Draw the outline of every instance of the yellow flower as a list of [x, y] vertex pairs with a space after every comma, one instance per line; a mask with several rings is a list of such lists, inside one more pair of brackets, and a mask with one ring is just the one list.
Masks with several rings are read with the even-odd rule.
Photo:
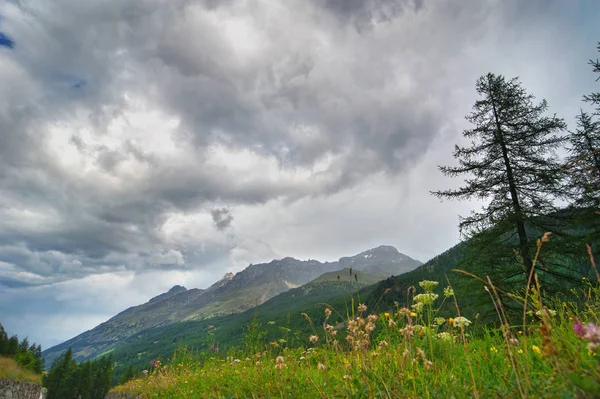
[[532, 349], [535, 353], [539, 355], [540, 353], [541, 355], [541, 351], [539, 347], [535, 345], [532, 345]]
[[418, 315], [414, 312], [411, 312], [410, 315], [411, 317], [415, 317]]
[[496, 353], [498, 352], [497, 348], [493, 347], [491, 347], [490, 350], [491, 352]]
[[448, 321], [448, 323], [452, 325], [453, 323], [454, 325], [454, 318], [449, 318]]
[[517, 353], [518, 352], [520, 354], [524, 353], [523, 352], [523, 350], [522, 349], [518, 349]]
[[385, 314], [384, 312], [384, 316], [386, 319], [390, 319], [390, 313], [386, 312]]

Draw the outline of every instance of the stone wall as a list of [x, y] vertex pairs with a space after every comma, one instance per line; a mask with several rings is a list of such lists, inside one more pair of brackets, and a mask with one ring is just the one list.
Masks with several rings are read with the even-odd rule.
[[45, 390], [42, 386], [31, 383], [2, 378], [0, 378], [0, 399], [45, 399]]

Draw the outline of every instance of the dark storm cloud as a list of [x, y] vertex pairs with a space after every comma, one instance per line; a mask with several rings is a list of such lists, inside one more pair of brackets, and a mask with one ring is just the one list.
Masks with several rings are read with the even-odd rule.
[[358, 31], [364, 31], [372, 28], [376, 23], [387, 22], [392, 20], [401, 13], [406, 10], [410, 10], [419, 11], [423, 6], [425, 0], [330, 0], [320, 1], [316, 0], [315, 3], [322, 6], [336, 15], [343, 21], [353, 23]]
[[221, 231], [227, 229], [231, 224], [233, 220], [233, 216], [230, 210], [226, 208], [219, 208], [211, 210], [211, 215], [214, 223], [217, 229]]
[[[511, 24], [519, 2], [484, 2], [478, 1], [366, 0], [291, 1], [279, 4], [259, 1], [114, 0], [100, 3], [62, 0], [54, 2], [8, 2], [0, 7], [3, 34], [18, 45], [0, 47], [0, 141], [0, 260], [40, 276], [82, 276], [97, 270], [142, 269], [152, 255], [158, 260], [171, 249], [183, 253], [177, 262], [202, 262], [202, 256], [187, 257], [188, 248], [164, 231], [164, 225], [175, 215], [205, 213], [218, 230], [231, 230], [232, 209], [220, 210], [219, 202], [233, 206], [257, 206], [281, 199], [288, 201], [332, 195], [348, 189], [381, 172], [393, 177], [406, 172], [425, 154], [440, 131], [456, 113], [450, 102], [457, 87], [472, 87], [471, 64], [484, 57], [468, 52], [485, 49], [484, 39], [497, 40], [491, 29]], [[310, 178], [275, 179], [255, 165], [230, 169], [214, 163], [214, 147], [230, 151], [232, 166], [245, 150], [256, 158], [275, 159], [281, 172], [310, 174]], [[124, 122], [121, 133], [114, 133], [116, 123], [127, 116], [138, 99], [177, 121], [169, 134], [161, 127], [138, 128]], [[206, 243], [205, 251], [232, 250], [229, 245]], [[527, 14], [540, 13], [543, 2], [528, 2]], [[169, 143], [147, 144], [154, 136], [163, 134]]]

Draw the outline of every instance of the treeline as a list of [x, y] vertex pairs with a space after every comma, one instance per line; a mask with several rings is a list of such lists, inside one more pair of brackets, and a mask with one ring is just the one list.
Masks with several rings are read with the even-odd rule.
[[41, 373], [44, 365], [44, 361], [42, 355], [41, 345], [29, 344], [28, 338], [26, 337], [19, 341], [18, 336], [14, 335], [9, 338], [8, 335], [0, 323], [0, 356], [12, 357], [20, 366], [24, 368], [39, 374]]
[[73, 357], [71, 347], [67, 351], [54, 361], [50, 369], [43, 379], [43, 384], [47, 389], [47, 399], [103, 399], [109, 391], [114, 367], [114, 363], [111, 355], [106, 356], [96, 360], [88, 361], [78, 364]]

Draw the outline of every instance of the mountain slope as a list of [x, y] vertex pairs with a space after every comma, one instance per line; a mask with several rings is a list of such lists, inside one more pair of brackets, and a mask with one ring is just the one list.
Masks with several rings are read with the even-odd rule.
[[93, 358], [112, 349], [119, 342], [144, 330], [179, 322], [198, 320], [245, 311], [263, 303], [279, 294], [303, 285], [328, 272], [332, 272], [342, 269], [342, 265], [348, 265], [356, 271], [376, 276], [377, 280], [412, 269], [421, 263], [399, 252], [393, 247], [381, 246], [350, 257], [345, 257], [336, 262], [321, 262], [314, 260], [303, 261], [288, 257], [267, 263], [252, 265], [234, 275], [230, 273], [207, 289], [186, 289], [177, 285], [166, 293], [153, 298], [145, 304], [129, 308], [91, 330], [43, 352], [47, 366], [65, 350], [71, 346], [75, 360], [81, 361]]
[[345, 269], [325, 273], [318, 277], [311, 282], [341, 281], [351, 282], [355, 281], [361, 285], [371, 285], [376, 283], [390, 276], [388, 275], [379, 273], [375, 273], [365, 272], [358, 270], [352, 270], [349, 268], [343, 268]]

